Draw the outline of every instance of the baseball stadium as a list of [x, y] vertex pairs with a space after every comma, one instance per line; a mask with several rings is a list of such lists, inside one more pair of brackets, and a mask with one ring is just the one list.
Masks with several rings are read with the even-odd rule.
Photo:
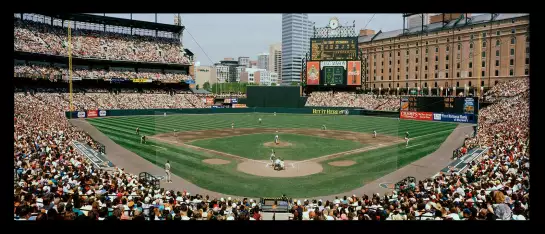
[[[473, 16], [466, 14], [443, 14], [424, 27], [374, 33], [366, 29], [357, 32], [355, 25], [341, 25], [335, 16], [326, 27], [315, 27], [309, 42], [309, 50], [301, 61], [300, 80], [293, 85], [272, 86], [223, 80], [206, 89], [196, 85], [194, 52], [182, 46], [183, 26], [177, 14], [174, 25], [88, 14], [42, 14], [18, 13], [14, 16], [14, 220], [382, 220], [529, 220], [529, 60], [517, 59], [495, 76], [484, 64], [493, 64], [493, 51], [517, 50], [495, 58], [498, 67], [529, 52], [528, 14], [488, 14]], [[397, 74], [376, 72], [376, 62], [399, 60], [395, 55], [406, 51], [407, 63], [417, 66], [416, 71], [401, 72], [402, 77], [423, 73], [436, 74], [436, 78], [413, 78], [400, 88], [400, 80], [382, 79]], [[409, 54], [409, 49], [420, 51], [419, 56], [452, 55], [434, 61], [442, 67], [452, 61], [451, 68], [428, 71], [428, 61]], [[424, 13], [403, 14], [403, 19], [419, 16]], [[472, 51], [491, 51], [488, 58]], [[433, 48], [428, 55], [428, 40]], [[471, 52], [464, 53], [466, 43]]]

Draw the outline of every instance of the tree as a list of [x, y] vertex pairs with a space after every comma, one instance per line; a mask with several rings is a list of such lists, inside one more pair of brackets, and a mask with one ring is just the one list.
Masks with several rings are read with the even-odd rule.
[[210, 87], [211, 89], [210, 84], [208, 81], [203, 84], [203, 89], [210, 91]]
[[277, 84], [275, 83], [271, 83], [271, 86], [277, 86]]
[[297, 82], [291, 82], [291, 84], [289, 85], [294, 86], [299, 86], [299, 83]]
[[196, 90], [199, 90], [199, 84], [196, 85]]

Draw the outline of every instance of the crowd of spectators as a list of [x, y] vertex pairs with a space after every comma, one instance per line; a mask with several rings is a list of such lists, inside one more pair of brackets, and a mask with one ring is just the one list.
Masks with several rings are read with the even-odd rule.
[[[112, 78], [131, 79], [150, 79], [165, 82], [179, 82], [191, 79], [188, 75], [182, 73], [170, 72], [136, 72], [133, 70], [116, 70], [112, 69], [108, 70], [104, 69], [91, 69], [80, 67], [75, 67], [71, 76], [86, 79], [108, 79]], [[69, 72], [67, 68], [41, 64], [32, 64], [28, 65], [20, 64], [16, 64], [14, 67], [14, 72], [16, 77], [24, 77], [28, 78], [39, 77], [47, 78], [54, 77], [58, 78], [57, 75], [69, 76]]]
[[[72, 29], [72, 56], [84, 58], [146, 62], [166, 63], [177, 64], [192, 64], [180, 43], [176, 38], [165, 38], [146, 36], [82, 29]], [[14, 50], [19, 51], [64, 56], [68, 56], [68, 40], [67, 29], [59, 26], [28, 20], [14, 19]]]
[[[192, 94], [186, 93], [172, 93], [170, 94], [165, 91], [148, 91], [141, 93], [134, 90], [125, 89], [118, 93], [113, 93], [98, 89], [84, 91], [78, 90], [72, 94], [72, 101], [74, 110], [79, 111], [91, 110], [128, 109], [163, 109], [186, 108], [206, 108], [206, 106], [200, 98]], [[64, 90], [49, 90], [46, 92], [37, 92], [32, 96], [38, 99], [49, 105], [59, 105], [65, 111], [69, 111], [69, 94]]]
[[399, 110], [399, 98], [396, 96], [379, 96], [368, 94], [357, 94], [353, 92], [332, 92], [334, 91], [322, 92], [318, 91], [316, 92], [312, 92], [308, 98], [305, 106], [332, 107], [345, 107], [362, 108], [371, 110], [395, 111]]
[[517, 79], [509, 81], [499, 83], [494, 86], [484, 94], [486, 100], [493, 101], [498, 98], [505, 97], [510, 97], [518, 95], [529, 90], [529, 78], [517, 78]]
[[[93, 146], [92, 139], [69, 124], [61, 112], [68, 107], [62, 94], [40, 93], [33, 95], [15, 93], [14, 119], [15, 123], [14, 142], [15, 187], [14, 192], [14, 219], [19, 220], [194, 220], [261, 220], [262, 216], [255, 201], [243, 198], [214, 198], [197, 194], [193, 195], [186, 191], [171, 191], [156, 189], [120, 168], [110, 173], [97, 169], [68, 144], [72, 140], [81, 140]], [[467, 140], [491, 148], [484, 156], [472, 162], [467, 171], [441, 175], [421, 181], [409, 181], [398, 189], [383, 195], [377, 194], [336, 198], [332, 200], [293, 200], [291, 219], [296, 220], [524, 220], [530, 219], [529, 212], [529, 91], [523, 88], [521, 92], [498, 100], [480, 111], [478, 132], [475, 137]], [[84, 102], [97, 99], [90, 96]], [[97, 105], [83, 103], [84, 107]], [[111, 105], [106, 102], [99, 105]]]

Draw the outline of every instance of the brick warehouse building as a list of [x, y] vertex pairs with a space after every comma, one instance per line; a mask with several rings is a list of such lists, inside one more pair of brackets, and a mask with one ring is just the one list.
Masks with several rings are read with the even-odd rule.
[[381, 91], [381, 93], [406, 93], [410, 90], [421, 90], [425, 96], [430, 92], [434, 95], [439, 93], [453, 95], [453, 88], [456, 88], [456, 94], [464, 91], [480, 93], [481, 89], [485, 91], [499, 82], [529, 76], [529, 14], [485, 14], [471, 17], [470, 14], [443, 14], [447, 17], [432, 17], [430, 24], [424, 26], [422, 34], [422, 27], [403, 29], [386, 32], [376, 32], [366, 29], [360, 30], [359, 41], [359, 47], [365, 58], [365, 63], [363, 77], [365, 90]]

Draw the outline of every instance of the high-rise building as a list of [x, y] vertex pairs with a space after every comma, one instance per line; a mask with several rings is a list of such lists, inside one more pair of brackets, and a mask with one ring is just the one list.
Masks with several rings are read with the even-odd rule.
[[252, 60], [250, 62], [249, 68], [257, 68], [258, 61]]
[[215, 68], [217, 81], [219, 83], [223, 83], [228, 82], [229, 74], [229, 66], [219, 64], [215, 64]]
[[257, 67], [260, 69], [268, 69], [269, 65], [269, 54], [267, 53], [262, 53], [258, 55], [258, 60]]
[[365, 59], [363, 78], [365, 82], [365, 89], [369, 89], [396, 92], [405, 92], [409, 89], [419, 89], [437, 96], [438, 92], [451, 94], [454, 89], [457, 93], [465, 89], [479, 89], [486, 90], [503, 81], [529, 77], [530, 56], [529, 29], [529, 14], [515, 13], [507, 14], [484, 14], [466, 18], [461, 18], [454, 16], [445, 17], [445, 21], [450, 18], [448, 22], [431, 22], [425, 30], [433, 30], [433, 33], [415, 28], [410, 37], [405, 36], [402, 29], [386, 32], [375, 33], [369, 30], [360, 30], [359, 45]]
[[282, 59], [282, 47], [281, 43], [277, 43], [272, 45], [269, 47], [269, 65], [268, 69], [269, 71], [277, 73], [279, 75], [281, 75]]
[[250, 60], [249, 57], [239, 57], [238, 59], [238, 63], [240, 66], [244, 66], [249, 67]]
[[302, 60], [306, 53], [309, 52], [310, 44], [310, 38], [312, 34], [312, 24], [308, 19], [308, 14], [282, 14], [282, 68], [281, 76], [282, 84], [289, 84], [292, 82], [300, 82], [301, 78], [302, 64]]

